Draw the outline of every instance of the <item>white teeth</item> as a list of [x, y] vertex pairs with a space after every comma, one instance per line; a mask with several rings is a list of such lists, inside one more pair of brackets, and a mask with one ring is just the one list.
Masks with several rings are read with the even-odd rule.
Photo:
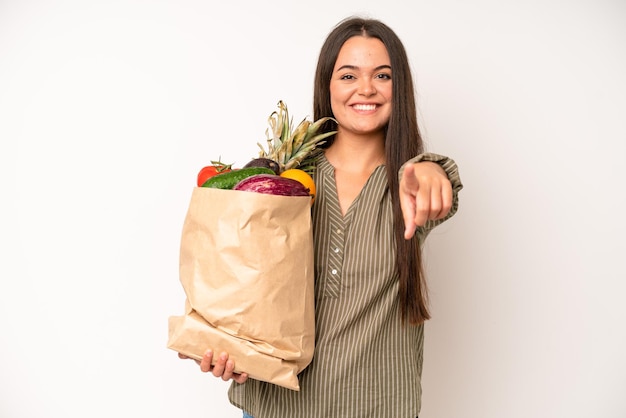
[[358, 105], [354, 105], [355, 110], [364, 111], [368, 111], [373, 110], [377, 107], [375, 105], [369, 104], [356, 104]]

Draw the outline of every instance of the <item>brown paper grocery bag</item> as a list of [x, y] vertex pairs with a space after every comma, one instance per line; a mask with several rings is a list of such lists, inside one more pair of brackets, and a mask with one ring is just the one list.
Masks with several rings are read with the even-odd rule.
[[314, 348], [314, 295], [313, 248], [309, 197], [279, 196], [250, 192], [196, 187], [193, 191], [182, 232], [180, 252], [180, 279], [186, 295], [184, 316], [170, 316], [168, 347], [198, 360], [209, 347], [216, 352], [227, 351], [234, 361], [238, 372], [245, 371], [252, 378], [269, 382], [295, 390], [299, 389], [297, 374], [311, 362]]

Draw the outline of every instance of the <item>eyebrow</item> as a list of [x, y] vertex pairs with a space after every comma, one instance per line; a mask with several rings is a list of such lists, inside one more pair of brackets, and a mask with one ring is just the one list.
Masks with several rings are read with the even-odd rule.
[[[344, 69], [353, 70], [359, 69], [360, 67], [352, 65], [343, 65], [337, 69], [337, 71], [344, 70]], [[377, 67], [374, 68], [374, 71], [378, 71], [383, 69], [387, 69], [391, 70], [391, 67], [392, 66], [384, 64], [386, 65], [381, 65]]]

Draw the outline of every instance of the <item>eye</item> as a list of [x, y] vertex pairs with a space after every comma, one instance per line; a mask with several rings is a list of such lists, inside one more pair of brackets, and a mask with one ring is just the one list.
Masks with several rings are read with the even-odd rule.
[[339, 77], [341, 78], [339, 79], [344, 80], [353, 80], [356, 78], [353, 75], [349, 74], [345, 74]]
[[391, 74], [387, 73], [380, 73], [376, 75], [375, 78], [386, 80], [390, 80], [392, 79]]

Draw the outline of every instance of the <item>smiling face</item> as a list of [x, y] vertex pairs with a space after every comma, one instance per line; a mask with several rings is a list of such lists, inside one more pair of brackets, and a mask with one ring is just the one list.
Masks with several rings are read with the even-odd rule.
[[339, 134], [364, 135], [382, 135], [391, 115], [392, 100], [392, 72], [389, 55], [385, 46], [379, 39], [360, 36], [356, 36], [347, 40], [343, 45], [339, 53], [334, 67], [330, 85], [330, 95], [333, 114], [339, 125]]

